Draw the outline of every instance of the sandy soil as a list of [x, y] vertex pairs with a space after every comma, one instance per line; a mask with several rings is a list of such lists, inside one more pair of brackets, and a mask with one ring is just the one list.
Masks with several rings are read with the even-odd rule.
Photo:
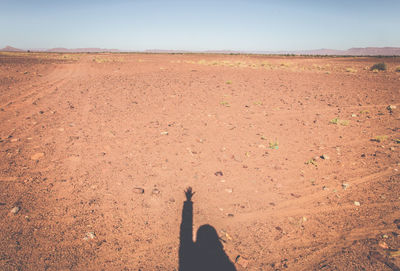
[[[193, 233], [203, 224], [210, 224], [218, 233], [226, 254], [238, 270], [399, 270], [400, 226], [399, 146], [400, 94], [400, 73], [394, 71], [400, 64], [400, 58], [314, 58], [223, 55], [83, 54], [43, 54], [1, 53], [0, 61], [0, 270], [177, 270], [181, 219], [186, 187], [193, 186]], [[371, 72], [368, 67], [380, 61], [386, 61], [389, 70], [382, 72]]]

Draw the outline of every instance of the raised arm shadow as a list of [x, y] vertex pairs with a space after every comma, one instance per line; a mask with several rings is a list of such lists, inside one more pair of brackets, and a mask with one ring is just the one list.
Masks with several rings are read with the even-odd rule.
[[197, 231], [196, 242], [193, 241], [193, 203], [191, 199], [194, 194], [191, 187], [189, 187], [185, 190], [186, 200], [183, 204], [182, 215], [182, 221], [180, 227], [179, 267], [179, 271], [226, 271], [236, 271], [234, 264], [230, 261], [223, 248], [222, 244], [215, 228], [207, 224], [200, 226]]

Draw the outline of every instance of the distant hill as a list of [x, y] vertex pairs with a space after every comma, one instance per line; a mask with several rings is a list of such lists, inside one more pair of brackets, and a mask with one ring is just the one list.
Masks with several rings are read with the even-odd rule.
[[351, 48], [347, 50], [320, 49], [316, 50], [295, 51], [287, 52], [280, 52], [283, 53], [301, 55], [332, 55], [355, 56], [387, 56], [400, 55], [400, 47], [368, 47], [366, 48]]
[[21, 52], [25, 51], [23, 50], [9, 46], [7, 46], [1, 49], [0, 50], [0, 51], [7, 52]]
[[[261, 54], [268, 55], [283, 54], [306, 55], [323, 55], [334, 56], [334, 55], [343, 56], [400, 56], [400, 47], [368, 47], [364, 48], [351, 48], [347, 50], [322, 49], [310, 50], [284, 51], [246, 51], [224, 50], [191, 51], [187, 50], [171, 50], [153, 49], [142, 51], [145, 53], [203, 53], [226, 54]], [[59, 47], [61, 48], [43, 49], [29, 49], [33, 52], [47, 52], [70, 53], [79, 53], [88, 52], [92, 53], [101, 52], [138, 52], [131, 50], [126, 50], [122, 51], [117, 49], [89, 48], [82, 48], [70, 49]], [[0, 51], [15, 52], [22, 52], [23, 50], [9, 46], [4, 47]]]
[[46, 52], [58, 52], [62, 53], [83, 52], [120, 52], [120, 50], [116, 49], [111, 49], [93, 48], [78, 48], [74, 49], [60, 48], [54, 48], [50, 49], [44, 51]]
[[270, 55], [283, 54], [306, 55], [325, 55], [332, 56], [336, 55], [341, 56], [391, 56], [395, 55], [400, 56], [400, 47], [368, 47], [366, 48], [353, 48], [346, 50], [323, 49], [309, 50], [285, 51], [246, 51], [224, 50], [193, 51], [173, 50], [161, 50], [157, 49], [147, 50], [144, 52], [151, 53], [186, 53], [190, 52], [195, 53], [201, 53], [224, 54], [259, 54]]

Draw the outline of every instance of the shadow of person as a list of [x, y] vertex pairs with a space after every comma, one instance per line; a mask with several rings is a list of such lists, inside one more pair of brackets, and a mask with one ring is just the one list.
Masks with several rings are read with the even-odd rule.
[[196, 242], [193, 241], [193, 203], [191, 199], [194, 194], [189, 186], [185, 192], [186, 200], [183, 205], [182, 214], [182, 221], [180, 227], [179, 267], [179, 271], [211, 271], [215, 270], [222, 271], [236, 271], [236, 268], [224, 251], [222, 244], [215, 228], [208, 224], [200, 226], [197, 231]]

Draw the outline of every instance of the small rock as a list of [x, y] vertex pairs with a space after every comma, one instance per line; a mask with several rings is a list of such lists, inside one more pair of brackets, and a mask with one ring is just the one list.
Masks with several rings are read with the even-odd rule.
[[235, 262], [237, 263], [245, 269], [247, 268], [249, 262], [245, 258], [238, 256], [237, 255], [236, 260]]
[[133, 189], [133, 192], [139, 194], [144, 194], [144, 189], [142, 188], [137, 187]]
[[293, 193], [290, 194], [290, 195], [296, 198], [300, 198], [301, 196], [301, 195]]
[[389, 249], [389, 247], [386, 242], [382, 241], [381, 240], [378, 244], [381, 248], [385, 249]]
[[260, 148], [265, 149], [266, 149], [266, 146], [261, 144], [257, 146]]
[[163, 135], [168, 135], [168, 132], [166, 131], [164, 131], [159, 134]]
[[387, 239], [389, 236], [385, 234], [381, 236], [384, 238]]
[[21, 208], [18, 206], [16, 206], [12, 208], [10, 212], [15, 215], [19, 212]]
[[156, 195], [160, 194], [160, 190], [156, 188], [155, 187], [152, 191], [153, 196], [154, 195]]
[[14, 138], [9, 141], [14, 142], [16, 142], [20, 140], [18, 138]]
[[342, 187], [345, 191], [350, 185], [346, 183], [343, 183], [342, 186]]
[[228, 193], [232, 193], [233, 191], [233, 189], [229, 188], [228, 188], [224, 190]]
[[320, 156], [322, 158], [320, 159], [329, 160], [330, 159], [328, 155], [324, 154]]
[[357, 117], [357, 115], [356, 114], [352, 114], [351, 117]]
[[234, 214], [229, 213], [228, 216], [229, 217], [234, 217]]
[[399, 230], [400, 228], [400, 219], [396, 219], [395, 218], [394, 223], [397, 227]]
[[396, 106], [394, 105], [390, 105], [387, 107], [387, 111], [388, 109], [391, 113], [395, 108], [396, 110]]
[[329, 190], [329, 188], [325, 186], [324, 186], [321, 188], [325, 191]]
[[223, 176], [223, 175], [222, 171], [218, 171], [213, 174], [216, 176]]
[[395, 150], [395, 147], [390, 147], [390, 150], [393, 151]]
[[176, 201], [175, 200], [174, 198], [170, 198], [169, 201], [170, 202], [172, 203]]
[[43, 157], [44, 155], [44, 153], [35, 153], [35, 154], [31, 156], [31, 160], [37, 160]]
[[361, 205], [360, 202], [356, 201], [354, 201], [354, 205], [356, 206], [360, 206]]
[[86, 236], [83, 238], [86, 242], [87, 241], [95, 238], [96, 236], [94, 232], [88, 232], [84, 235]]

